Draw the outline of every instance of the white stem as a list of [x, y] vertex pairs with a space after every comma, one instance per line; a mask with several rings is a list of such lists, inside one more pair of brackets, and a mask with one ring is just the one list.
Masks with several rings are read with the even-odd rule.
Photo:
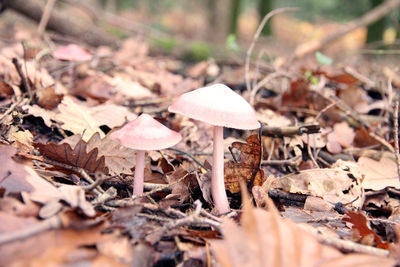
[[145, 151], [143, 150], [137, 150], [136, 155], [136, 160], [135, 173], [134, 184], [133, 195], [135, 196], [143, 194], [144, 180], [144, 165]]
[[213, 162], [212, 171], [211, 188], [212, 196], [216, 207], [219, 213], [222, 214], [226, 213], [230, 211], [230, 209], [225, 189], [224, 178], [224, 159], [223, 136], [223, 126], [214, 126], [213, 139], [214, 144], [213, 153]]

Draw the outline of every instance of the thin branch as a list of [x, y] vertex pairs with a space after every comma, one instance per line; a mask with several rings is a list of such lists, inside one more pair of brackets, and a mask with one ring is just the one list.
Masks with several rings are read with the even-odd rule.
[[261, 163], [262, 166], [269, 166], [274, 165], [279, 166], [283, 166], [287, 165], [295, 167], [298, 165], [296, 162], [302, 156], [297, 156], [290, 159], [284, 160], [262, 160]]
[[393, 117], [394, 123], [394, 135], [395, 149], [394, 153], [396, 160], [397, 166], [397, 170], [399, 181], [400, 179], [400, 165], [399, 146], [399, 127], [398, 123], [399, 113], [399, 99], [395, 100], [394, 119]]
[[45, 6], [40, 22], [38, 27], [37, 32], [39, 36], [43, 35], [52, 12], [56, 0], [48, 0]]
[[251, 86], [249, 78], [250, 64], [250, 60], [255, 44], [257, 41], [260, 35], [262, 30], [269, 19], [274, 16], [281, 13], [295, 10], [298, 8], [285, 7], [287, 8], [279, 8], [272, 11], [265, 15], [258, 28], [257, 29], [256, 33], [254, 34], [253, 39], [246, 54], [245, 69], [245, 75], [246, 87], [248, 91], [251, 91]]
[[22, 240], [41, 233], [54, 229], [58, 229], [62, 227], [62, 220], [59, 216], [55, 216], [48, 219], [29, 225], [27, 225], [14, 231], [2, 233], [0, 236], [0, 245], [18, 240]]

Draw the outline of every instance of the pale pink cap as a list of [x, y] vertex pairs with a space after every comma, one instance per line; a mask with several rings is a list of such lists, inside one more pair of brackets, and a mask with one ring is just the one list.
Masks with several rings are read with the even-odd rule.
[[134, 149], [141, 150], [155, 150], [167, 148], [173, 146], [179, 142], [182, 138], [180, 134], [176, 132], [171, 130], [160, 123], [147, 114], [143, 114], [139, 116], [139, 117], [125, 125], [124, 127], [114, 132], [110, 136], [110, 138], [117, 140], [124, 146]]
[[208, 123], [215, 126], [222, 126], [239, 129], [255, 129], [260, 127], [260, 123], [257, 121], [254, 109], [251, 106], [243, 97], [233, 91], [227, 86], [223, 84], [216, 84], [209, 86], [200, 88], [190, 92], [181, 95], [168, 109], [171, 112], [177, 113], [198, 120]]
[[53, 51], [52, 56], [53, 54], [53, 57], [59, 60], [74, 61], [87, 61], [92, 59], [92, 55], [88, 52], [82, 48], [75, 44], [69, 44], [69, 45], [62, 47], [60, 47]]

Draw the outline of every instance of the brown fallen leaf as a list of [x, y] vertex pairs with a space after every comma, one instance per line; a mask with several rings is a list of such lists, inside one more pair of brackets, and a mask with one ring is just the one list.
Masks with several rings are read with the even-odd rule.
[[[175, 194], [179, 196], [179, 199], [180, 203], [184, 203], [188, 201], [191, 195], [191, 192], [198, 186], [197, 182], [196, 177], [194, 174], [190, 174], [183, 166], [181, 166], [178, 168], [170, 174], [166, 176], [167, 180], [169, 184], [174, 184], [171, 186], [172, 190], [171, 194]], [[185, 178], [179, 182], [176, 182], [180, 179], [186, 175], [186, 178]]]
[[382, 249], [388, 249], [389, 247], [388, 243], [382, 240], [380, 236], [377, 235], [375, 231], [372, 230], [368, 224], [367, 217], [360, 211], [355, 212], [353, 211], [348, 211], [342, 219], [343, 221], [352, 223], [352, 229], [356, 240], [353, 241], [359, 242], [366, 245], [375, 246]]
[[50, 144], [37, 143], [33, 143], [34, 147], [38, 149], [41, 154], [52, 160], [72, 166], [78, 167], [88, 171], [88, 172], [93, 173], [98, 172], [107, 173], [108, 171], [105, 165], [105, 160], [104, 156], [98, 157], [98, 150], [96, 147], [88, 152], [86, 150], [87, 143], [81, 139], [72, 150], [70, 145], [65, 143], [61, 144], [49, 143]]
[[247, 143], [237, 142], [232, 143], [231, 147], [237, 149], [240, 153], [240, 158], [237, 163], [232, 161], [225, 163], [224, 168], [225, 187], [232, 193], [238, 193], [240, 190], [240, 181], [243, 180], [249, 185], [249, 189], [256, 185], [262, 185], [265, 180], [264, 171], [260, 169], [260, 165], [262, 157], [262, 149], [258, 135], [250, 135], [246, 140]]
[[106, 101], [112, 97], [114, 89], [114, 87], [106, 81], [104, 79], [101, 75], [93, 75], [85, 77], [81, 80], [77, 81], [75, 87], [71, 89], [70, 93], [74, 95], [86, 98], [89, 97], [97, 100], [101, 102]]
[[37, 89], [35, 93], [35, 99], [37, 103], [39, 106], [48, 110], [52, 110], [53, 108], [57, 107], [60, 102], [61, 102], [62, 96], [62, 95], [56, 93], [54, 87], [48, 86], [50, 87], [40, 88], [42, 89]]
[[3, 99], [8, 97], [12, 95], [14, 92], [12, 88], [9, 84], [2, 80], [0, 80], [0, 99]]

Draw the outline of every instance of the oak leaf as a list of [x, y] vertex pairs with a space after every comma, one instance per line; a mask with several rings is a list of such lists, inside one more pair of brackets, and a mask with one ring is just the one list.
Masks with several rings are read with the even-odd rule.
[[39, 150], [39, 152], [43, 155], [52, 160], [72, 166], [81, 168], [86, 170], [91, 173], [99, 171], [100, 172], [107, 173], [108, 171], [105, 165], [105, 160], [104, 156], [98, 157], [98, 150], [96, 147], [88, 152], [86, 150], [87, 143], [82, 139], [72, 148], [70, 145], [65, 143], [61, 144], [49, 143], [50, 144], [36, 143], [32, 144]]

